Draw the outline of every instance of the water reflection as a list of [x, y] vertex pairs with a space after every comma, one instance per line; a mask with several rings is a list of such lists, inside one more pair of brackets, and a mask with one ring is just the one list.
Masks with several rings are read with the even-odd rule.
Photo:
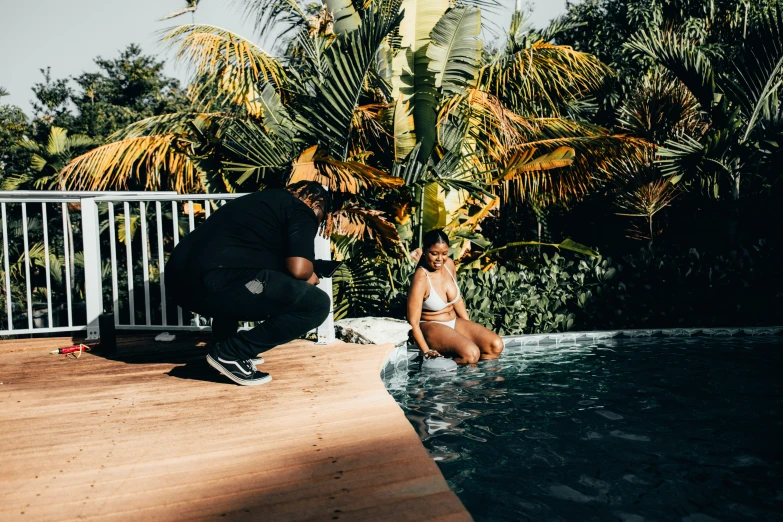
[[390, 389], [452, 487], [477, 521], [526, 520], [701, 520], [731, 520], [747, 518], [783, 520], [783, 477], [780, 441], [783, 437], [783, 393], [778, 383], [783, 354], [780, 337], [709, 338], [690, 337], [599, 341], [548, 346], [519, 346], [508, 349], [502, 358], [441, 375], [409, 371], [405, 384]]

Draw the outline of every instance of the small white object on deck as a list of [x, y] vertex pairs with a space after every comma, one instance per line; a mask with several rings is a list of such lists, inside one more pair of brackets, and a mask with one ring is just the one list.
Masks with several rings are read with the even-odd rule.
[[176, 339], [176, 335], [168, 333], [169, 332], [164, 332], [160, 334], [159, 334], [155, 337], [155, 341], [170, 342], [175, 340]]

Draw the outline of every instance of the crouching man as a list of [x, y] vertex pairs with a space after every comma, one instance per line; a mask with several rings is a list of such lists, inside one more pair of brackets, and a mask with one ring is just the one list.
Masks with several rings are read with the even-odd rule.
[[[315, 237], [329, 212], [330, 195], [319, 183], [303, 181], [281, 189], [270, 189], [246, 195], [228, 202], [178, 244], [166, 265], [166, 289], [175, 302], [185, 310], [211, 317], [214, 342], [206, 361], [225, 376], [240, 385], [259, 385], [270, 381], [272, 376], [258, 370], [256, 365], [263, 362], [259, 354], [298, 337], [322, 324], [329, 312], [331, 304], [327, 294], [316, 287], [319, 281], [313, 270]], [[240, 321], [264, 321], [252, 330], [237, 332]]]

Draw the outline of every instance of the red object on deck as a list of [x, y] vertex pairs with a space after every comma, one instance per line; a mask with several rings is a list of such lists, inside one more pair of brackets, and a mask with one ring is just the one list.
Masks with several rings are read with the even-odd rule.
[[94, 344], [74, 345], [67, 347], [60, 348], [49, 353], [52, 354], [65, 354], [82, 351], [89, 351], [93, 348], [99, 344], [94, 342]]

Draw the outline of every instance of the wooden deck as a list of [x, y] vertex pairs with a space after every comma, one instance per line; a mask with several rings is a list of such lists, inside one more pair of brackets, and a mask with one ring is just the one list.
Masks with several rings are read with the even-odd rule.
[[175, 343], [154, 343], [150, 336], [118, 340], [119, 354], [113, 361], [91, 353], [77, 358], [49, 354], [48, 350], [71, 344], [71, 338], [0, 341], [0, 520], [192, 520], [196, 519], [357, 521], [472, 520], [456, 496], [450, 489], [396, 402], [388, 395], [379, 376], [379, 367], [392, 345], [376, 346], [342, 344], [323, 347], [300, 341], [267, 352], [262, 369], [272, 374], [274, 381], [258, 387], [235, 386], [204, 363], [205, 338], [181, 336]]

